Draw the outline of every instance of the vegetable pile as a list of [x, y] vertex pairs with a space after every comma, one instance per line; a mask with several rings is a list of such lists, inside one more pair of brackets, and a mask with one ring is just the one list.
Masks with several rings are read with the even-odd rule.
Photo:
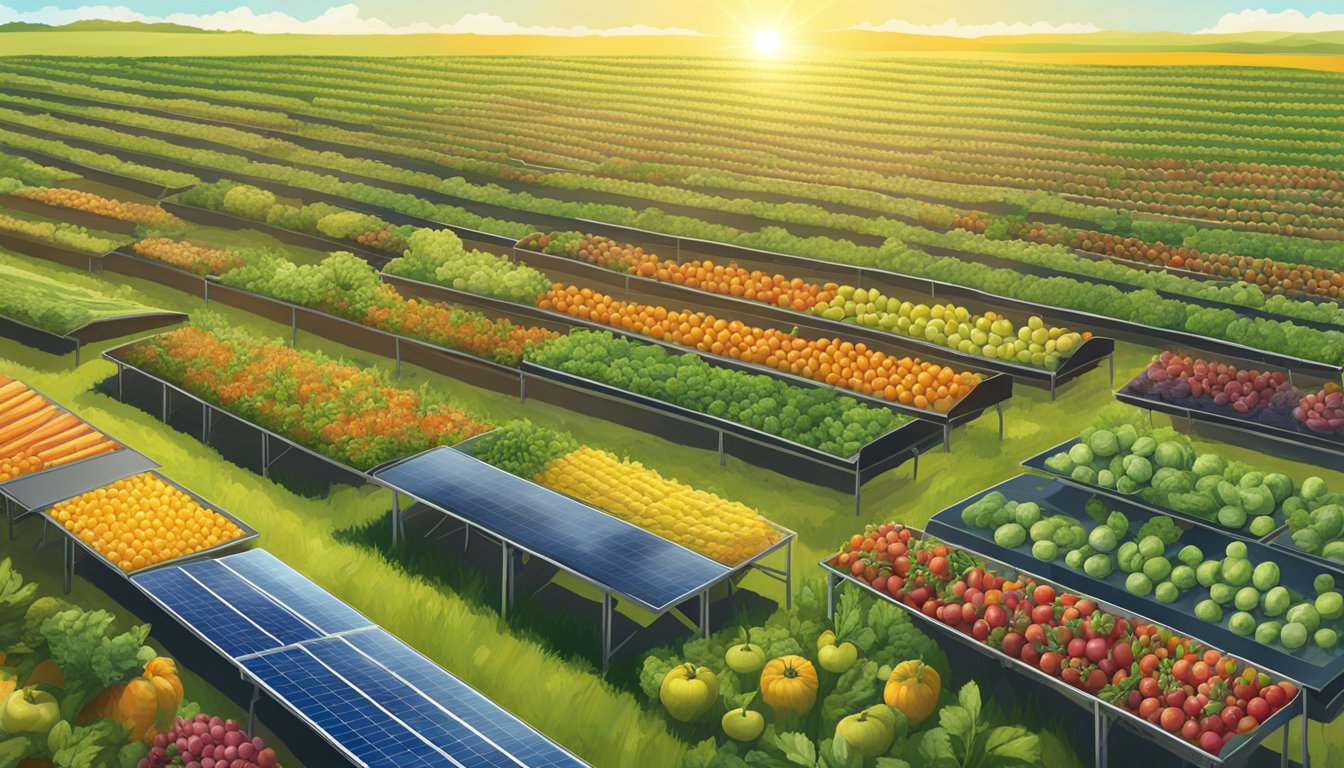
[[711, 366], [696, 354], [671, 352], [660, 346], [640, 343], [605, 332], [575, 330], [554, 341], [531, 348], [527, 356], [531, 362], [736, 422], [840, 457], [852, 457], [865, 445], [910, 419], [882, 408], [872, 407], [828, 389], [795, 386], [775, 378]]
[[18, 381], [0, 373], [0, 482], [5, 480], [120, 449], [120, 445], [73, 415], [59, 410], [53, 403]]
[[1010, 581], [962, 551], [917, 538], [891, 559], [858, 536], [848, 546], [828, 559], [828, 565], [917, 611], [1036, 669], [1113, 704], [1217, 756], [1234, 736], [1250, 734], [1299, 693], [1291, 683], [1280, 682], [1192, 639], [1181, 636], [1161, 626], [1106, 613], [1092, 600], [1016, 574]]

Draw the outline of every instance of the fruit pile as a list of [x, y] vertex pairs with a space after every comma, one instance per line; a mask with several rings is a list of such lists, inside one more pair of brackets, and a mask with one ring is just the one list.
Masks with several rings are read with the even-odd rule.
[[43, 187], [28, 187], [12, 192], [14, 196], [29, 199], [49, 205], [67, 208], [118, 220], [156, 227], [168, 227], [182, 224], [181, 220], [156, 205], [130, 203], [75, 189]]
[[1313, 432], [1331, 435], [1344, 434], [1344, 394], [1337, 383], [1331, 382], [1317, 392], [1301, 396], [1292, 413], [1295, 420]]
[[248, 737], [235, 721], [199, 714], [192, 718], [176, 717], [169, 731], [155, 736], [148, 756], [139, 761], [136, 768], [169, 768], [177, 766], [207, 768], [279, 768], [275, 751], [266, 747], [261, 737]]
[[759, 554], [780, 539], [780, 533], [755, 510], [661, 475], [637, 462], [622, 460], [610, 453], [584, 446], [550, 463], [533, 479], [540, 484], [588, 503], [726, 565], [735, 566]]
[[557, 284], [539, 298], [538, 307], [548, 309], [739, 360], [776, 369], [885, 400], [945, 413], [975, 386], [979, 376], [915, 358], [896, 358], [841, 339], [808, 339], [774, 328], [759, 328], [697, 312], [619, 301], [590, 289]]
[[697, 289], [750, 300], [924, 340], [964, 353], [1054, 370], [1092, 334], [1072, 332], [1061, 327], [1046, 327], [1042, 319], [1034, 316], [1021, 328], [997, 313], [973, 314], [968, 308], [949, 304], [918, 305], [885, 296], [881, 292], [832, 283], [821, 284], [745, 268], [734, 262], [719, 265], [707, 259], [679, 263], [644, 252], [642, 248], [600, 237], [570, 232], [553, 232], [549, 234], [535, 233], [521, 240], [518, 246], [584, 261], [611, 269]]
[[133, 246], [134, 252], [140, 256], [159, 261], [198, 275], [219, 275], [242, 266], [246, 263], [246, 258], [240, 253], [231, 250], [207, 247], [167, 238], [152, 238], [136, 242]]
[[1291, 683], [1277, 682], [1223, 654], [1160, 626], [1105, 613], [1091, 600], [1030, 579], [1008, 580], [963, 552], [913, 535], [911, 530], [893, 522], [867, 528], [827, 561], [830, 566], [916, 610], [1046, 674], [1111, 703], [1216, 756], [1234, 735], [1251, 733], [1299, 693]]
[[1267, 412], [1267, 420], [1280, 419], [1298, 404], [1298, 397], [1284, 372], [1240, 369], [1231, 364], [1194, 358], [1179, 351], [1167, 350], [1156, 356], [1143, 372], [1126, 387], [1132, 394], [1180, 403], [1192, 401], [1197, 406], [1208, 410], [1255, 416]]
[[[1205, 560], [1195, 569], [1199, 583], [1208, 588], [1209, 597], [1199, 602], [1194, 609], [1195, 616], [1211, 623], [1226, 623], [1230, 630], [1240, 635], [1252, 636], [1263, 645], [1277, 644], [1290, 652], [1297, 652], [1309, 643], [1324, 651], [1332, 651], [1338, 644], [1339, 633], [1344, 627], [1338, 620], [1344, 615], [1344, 596], [1336, 591], [1334, 577], [1323, 573], [1316, 577], [1312, 586], [1315, 595], [1305, 594], [1280, 583], [1280, 567], [1269, 559], [1254, 564], [1248, 559], [1246, 543], [1234, 542], [1227, 545], [1223, 561]], [[1225, 616], [1225, 609], [1235, 612]]]
[[46, 241], [85, 253], [102, 254], [112, 250], [118, 246], [119, 242], [91, 234], [86, 228], [62, 222], [53, 222], [30, 219], [23, 219], [0, 213], [0, 231], [10, 232], [25, 237]]
[[142, 473], [94, 490], [56, 505], [50, 511], [51, 517], [122, 570], [129, 572], [198, 552], [238, 538], [242, 532], [236, 525], [216, 512], [202, 506], [186, 493], [168, 484], [154, 473]]
[[120, 449], [120, 445], [68, 412], [63, 412], [48, 400], [20, 382], [0, 373], [0, 482], [56, 466]]

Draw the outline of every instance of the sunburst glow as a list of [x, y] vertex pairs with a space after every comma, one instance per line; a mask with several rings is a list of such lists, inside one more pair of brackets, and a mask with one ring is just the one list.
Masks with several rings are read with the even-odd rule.
[[779, 52], [782, 42], [780, 35], [777, 31], [770, 29], [758, 31], [753, 38], [753, 46], [757, 53], [764, 56], [772, 56]]

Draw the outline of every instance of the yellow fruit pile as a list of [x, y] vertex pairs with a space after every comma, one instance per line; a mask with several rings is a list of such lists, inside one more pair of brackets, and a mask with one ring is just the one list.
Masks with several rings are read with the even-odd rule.
[[623, 461], [612, 454], [587, 447], [582, 447], [548, 464], [533, 480], [547, 487], [578, 499], [726, 565], [735, 566], [756, 555], [779, 540], [780, 533], [754, 510], [740, 503], [730, 501], [664, 477], [636, 462]]
[[188, 495], [152, 474], [143, 473], [86, 493], [52, 508], [51, 515], [58, 522], [124, 571], [129, 572], [165, 561], [195, 553], [239, 537], [242, 532], [236, 525], [212, 510], [204, 508]]

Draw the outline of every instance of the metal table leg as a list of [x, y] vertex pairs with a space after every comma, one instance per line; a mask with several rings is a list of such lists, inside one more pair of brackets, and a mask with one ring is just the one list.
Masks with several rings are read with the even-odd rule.
[[786, 544], [785, 550], [786, 554], [785, 573], [785, 603], [786, 611], [791, 610], [792, 600], [792, 538]]
[[709, 590], [707, 589], [700, 593], [700, 601], [699, 632], [701, 638], [707, 639], [710, 633], [709, 626], [710, 622], [709, 599]]
[[608, 670], [611, 652], [612, 624], [612, 597], [610, 592], [604, 592], [603, 597], [601, 617], [602, 651], [602, 670], [604, 674]]
[[63, 537], [62, 545], [63, 551], [63, 588], [64, 594], [70, 594], [72, 587], [75, 551], [74, 553], [74, 540], [68, 535]]
[[510, 578], [510, 548], [507, 543], [501, 542], [502, 561], [501, 562], [501, 601], [500, 614], [502, 618], [507, 619], [509, 603]]
[[1301, 764], [1302, 768], [1309, 768], [1310, 762], [1308, 725], [1309, 725], [1307, 696], [1305, 690], [1300, 690], [1299, 694], [1302, 704], [1302, 718], [1301, 737], [1302, 757]]
[[835, 607], [835, 593], [837, 581], [836, 576], [827, 568], [827, 615], [829, 619], [833, 620]]
[[259, 687], [254, 685], [249, 700], [246, 729], [246, 732], [249, 738], [254, 736], [256, 719], [255, 712], [256, 705], [260, 697]]

